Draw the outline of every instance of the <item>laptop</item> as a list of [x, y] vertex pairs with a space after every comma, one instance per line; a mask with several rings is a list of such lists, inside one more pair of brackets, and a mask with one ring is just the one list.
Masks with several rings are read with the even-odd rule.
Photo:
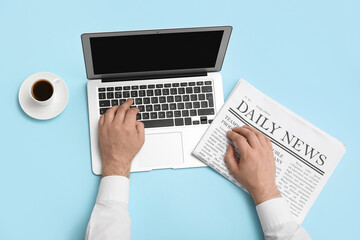
[[101, 174], [101, 161], [98, 144], [98, 120], [111, 106], [120, 105], [130, 97], [134, 99], [133, 107], [139, 108], [140, 112], [137, 116], [137, 120], [143, 122], [145, 127], [145, 143], [132, 162], [131, 172], [148, 171], [155, 169], [201, 167], [206, 165], [190, 154], [224, 102], [222, 80], [220, 72], [232, 30], [231, 26], [209, 27], [168, 29], [92, 33], [86, 33], [81, 36], [87, 77], [90, 80], [87, 85], [89, 121], [91, 146], [92, 170], [94, 174]]

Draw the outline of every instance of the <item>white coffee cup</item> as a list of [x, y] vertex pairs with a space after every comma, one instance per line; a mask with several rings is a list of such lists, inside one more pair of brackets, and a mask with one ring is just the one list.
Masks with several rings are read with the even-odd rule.
[[55, 96], [55, 86], [59, 79], [51, 79], [39, 78], [34, 81], [29, 90], [29, 93], [32, 100], [37, 104], [45, 106], [45, 105], [49, 105], [53, 100]]

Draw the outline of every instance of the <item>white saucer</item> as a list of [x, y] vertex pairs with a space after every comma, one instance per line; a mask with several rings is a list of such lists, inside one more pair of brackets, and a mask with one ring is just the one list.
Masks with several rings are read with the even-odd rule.
[[[19, 90], [19, 94], [18, 96], [20, 105], [24, 112], [35, 119], [44, 120], [50, 119], [55, 117], [59, 115], [65, 108], [67, 104], [69, 96], [68, 89], [63, 79], [56, 75], [52, 73], [44, 72], [40, 72], [32, 75], [27, 78], [22, 84]], [[40, 79], [48, 79], [50, 80], [59, 79], [59, 81], [55, 83], [54, 92], [54, 98], [52, 102], [48, 105], [43, 106], [38, 104], [31, 98], [30, 93], [30, 88], [35, 81]]]

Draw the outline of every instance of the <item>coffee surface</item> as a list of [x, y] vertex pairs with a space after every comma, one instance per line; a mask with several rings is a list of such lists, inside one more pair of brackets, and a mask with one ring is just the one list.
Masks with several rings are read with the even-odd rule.
[[32, 90], [32, 95], [36, 100], [41, 101], [45, 101], [52, 97], [53, 92], [53, 88], [51, 84], [46, 80], [39, 80], [33, 85]]

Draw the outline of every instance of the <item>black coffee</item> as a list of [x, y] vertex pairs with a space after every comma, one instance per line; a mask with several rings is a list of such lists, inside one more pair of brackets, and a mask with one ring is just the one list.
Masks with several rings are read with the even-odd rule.
[[53, 95], [53, 91], [54, 91], [52, 86], [51, 83], [46, 80], [40, 80], [35, 83], [34, 84], [32, 88], [32, 95], [36, 100], [41, 101], [45, 101], [49, 99]]

